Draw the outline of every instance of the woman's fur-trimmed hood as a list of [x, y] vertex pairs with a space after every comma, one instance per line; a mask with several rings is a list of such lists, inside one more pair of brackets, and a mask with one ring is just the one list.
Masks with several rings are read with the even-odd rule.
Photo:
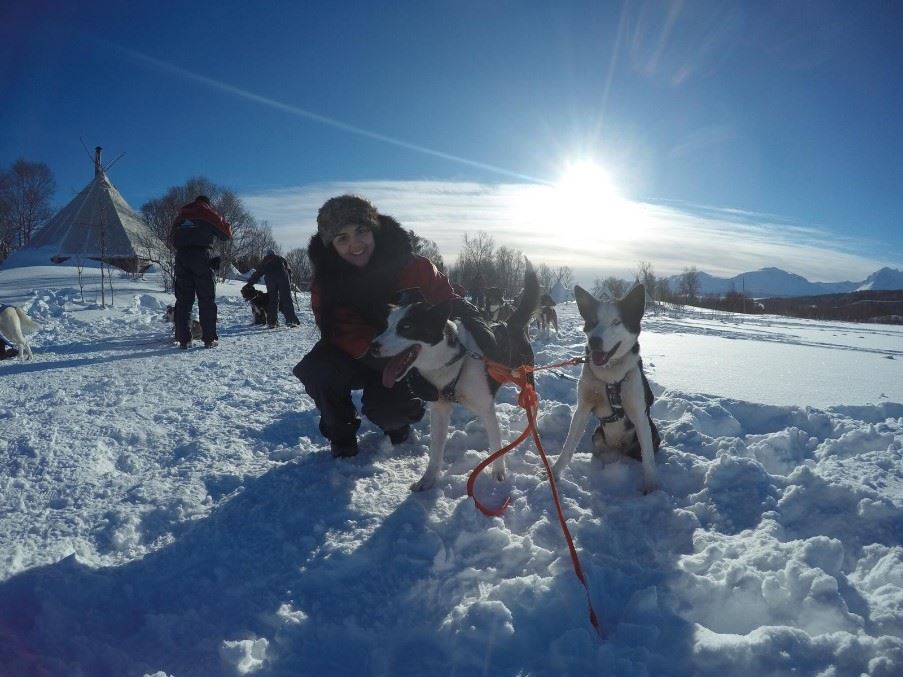
[[383, 322], [387, 304], [393, 300], [402, 270], [413, 254], [411, 235], [392, 217], [379, 215], [380, 228], [373, 230], [375, 245], [373, 255], [367, 266], [359, 268], [343, 260], [332, 245], [325, 245], [318, 233], [312, 236], [308, 246], [308, 254], [313, 270], [313, 283], [318, 291], [322, 310], [321, 329], [328, 329], [332, 323], [335, 307], [350, 307], [375, 328]]

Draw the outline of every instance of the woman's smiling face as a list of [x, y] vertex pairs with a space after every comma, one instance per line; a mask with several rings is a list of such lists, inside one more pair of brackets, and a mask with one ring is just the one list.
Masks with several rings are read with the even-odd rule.
[[375, 242], [372, 230], [369, 226], [358, 224], [348, 224], [341, 229], [331, 242], [342, 259], [357, 267], [363, 267], [367, 265], [374, 251]]

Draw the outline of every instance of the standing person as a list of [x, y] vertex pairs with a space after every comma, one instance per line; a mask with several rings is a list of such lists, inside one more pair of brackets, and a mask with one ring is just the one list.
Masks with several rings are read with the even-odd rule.
[[251, 287], [264, 275], [268, 297], [267, 320], [269, 328], [275, 328], [278, 324], [277, 308], [282, 311], [287, 327], [297, 327], [300, 323], [296, 315], [291, 295], [290, 268], [285, 258], [276, 254], [271, 248], [257, 267], [254, 274], [249, 278], [246, 286]]
[[472, 282], [471, 303], [479, 309], [483, 308], [485, 300], [485, 279], [482, 273], [480, 271], [474, 278]]
[[227, 241], [232, 239], [231, 225], [212, 207], [208, 196], [200, 195], [192, 202], [182, 206], [170, 232], [170, 240], [176, 250], [174, 283], [176, 300], [174, 318], [176, 339], [183, 350], [191, 345], [190, 321], [195, 295], [198, 302], [198, 312], [204, 346], [208, 348], [216, 346], [218, 342], [217, 327], [217, 307], [215, 301], [215, 283], [214, 270], [220, 267], [220, 258], [211, 256], [215, 240]]
[[[319, 430], [330, 442], [333, 455], [339, 457], [354, 456], [358, 451], [356, 433], [361, 423], [351, 397], [352, 390], [362, 390], [362, 413], [386, 433], [394, 445], [407, 440], [411, 424], [420, 420], [425, 412], [423, 400], [415, 395], [412, 384], [425, 381], [413, 369], [407, 378], [387, 388], [382, 381], [382, 370], [389, 360], [374, 358], [368, 353], [370, 342], [384, 328], [387, 304], [399, 300], [402, 293], [418, 295], [432, 303], [456, 298], [449, 281], [429, 259], [413, 253], [410, 235], [394, 218], [380, 214], [368, 200], [357, 196], [345, 195], [329, 199], [320, 209], [317, 218], [317, 233], [310, 240], [308, 252], [314, 273], [311, 289], [311, 306], [322, 337], [293, 370], [320, 411]], [[435, 391], [426, 394], [420, 393], [429, 399], [437, 399]]]

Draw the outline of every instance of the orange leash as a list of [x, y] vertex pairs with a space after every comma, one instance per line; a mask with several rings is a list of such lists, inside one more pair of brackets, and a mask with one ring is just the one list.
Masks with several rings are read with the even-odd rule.
[[510, 503], [510, 496], [506, 497], [502, 504], [497, 508], [487, 508], [475, 497], [473, 489], [476, 478], [489, 464], [518, 446], [530, 435], [532, 435], [547, 473], [560, 526], [565, 537], [575, 573], [586, 591], [590, 621], [600, 637], [605, 638], [592, 605], [588, 584], [581, 565], [572, 536], [567, 526], [560, 503], [556, 482], [540, 439], [536, 425], [536, 415], [538, 411], [539, 399], [535, 389], [528, 379], [528, 374], [539, 370], [579, 364], [585, 362], [585, 358], [573, 358], [560, 363], [538, 367], [529, 367], [525, 365], [512, 369], [501, 364], [484, 358], [490, 375], [501, 383], [512, 383], [519, 388], [518, 404], [526, 411], [528, 424], [517, 439], [492, 454], [477, 465], [470, 475], [467, 482], [467, 495], [473, 499], [476, 506], [486, 516], [500, 516]]

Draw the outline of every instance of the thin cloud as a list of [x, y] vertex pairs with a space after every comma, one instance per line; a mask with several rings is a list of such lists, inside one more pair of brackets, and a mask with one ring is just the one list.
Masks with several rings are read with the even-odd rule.
[[460, 164], [480, 169], [511, 178], [538, 183], [545, 183], [540, 179], [522, 174], [503, 168], [422, 146], [353, 125], [266, 97], [221, 81], [216, 80], [123, 46], [98, 39], [98, 41], [110, 48], [162, 71], [253, 102], [298, 117], [341, 130], [353, 134], [423, 154], [451, 161]]
[[632, 278], [640, 261], [650, 261], [659, 275], [668, 276], [691, 266], [714, 275], [727, 277], [773, 265], [815, 281], [861, 280], [882, 266], [894, 263], [878, 261], [858, 243], [834, 236], [813, 226], [788, 223], [772, 215], [709, 207], [625, 201], [614, 216], [587, 217], [587, 224], [562, 224], [555, 214], [537, 207], [548, 199], [549, 187], [529, 184], [484, 184], [469, 182], [414, 181], [371, 181], [348, 183], [326, 183], [270, 190], [241, 196], [254, 216], [269, 223], [276, 238], [287, 249], [305, 246], [316, 229], [316, 212], [325, 200], [337, 194], [352, 193], [367, 196], [381, 212], [395, 216], [404, 226], [436, 242], [447, 263], [452, 263], [460, 251], [464, 236], [484, 231], [493, 236], [497, 245], [518, 248], [533, 260], [554, 267], [570, 265], [578, 281], [588, 285], [595, 277], [613, 275]]

